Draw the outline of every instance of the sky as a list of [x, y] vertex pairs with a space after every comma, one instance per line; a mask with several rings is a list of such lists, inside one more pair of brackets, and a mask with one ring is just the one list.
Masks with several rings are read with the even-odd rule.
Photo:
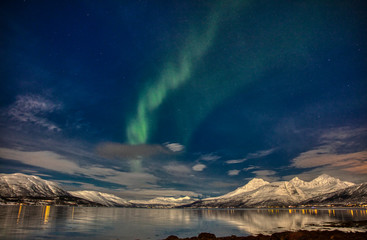
[[286, 181], [296, 176], [307, 181], [325, 173], [343, 180], [358, 183], [367, 181], [367, 1], [252, 1], [248, 0], [238, 1], [143, 1], [68, 1], [5, 0], [0, 2], [0, 75], [0, 172], [33, 174], [58, 183], [67, 190], [92, 190], [111, 193], [127, 199], [148, 199], [160, 196], [188, 196], [201, 198], [223, 194], [245, 184], [254, 177], [270, 181]]

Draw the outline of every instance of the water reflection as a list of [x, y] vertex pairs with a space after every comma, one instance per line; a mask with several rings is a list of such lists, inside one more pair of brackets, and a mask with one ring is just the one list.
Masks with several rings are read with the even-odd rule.
[[17, 219], [17, 225], [19, 223], [21, 211], [22, 209], [22, 203], [21, 205], [20, 203], [19, 208]]
[[[214, 233], [218, 236], [241, 235], [270, 234], [276, 232], [289, 230], [294, 231], [302, 229], [312, 230], [323, 229], [331, 230], [336, 228], [325, 225], [325, 223], [355, 220], [367, 220], [367, 209], [346, 209], [342, 210], [328, 209], [140, 209], [106, 208], [65, 207], [39, 206], [41, 207], [21, 205], [17, 206], [0, 206], [0, 239], [28, 239], [43, 238], [62, 239], [66, 238], [81, 239], [91, 238], [96, 239], [162, 239], [172, 234], [182, 237], [189, 237], [205, 231]], [[357, 229], [348, 228], [338, 229], [348, 231]]]

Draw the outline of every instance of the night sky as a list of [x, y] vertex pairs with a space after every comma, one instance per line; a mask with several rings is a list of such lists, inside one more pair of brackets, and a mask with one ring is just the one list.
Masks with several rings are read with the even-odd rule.
[[205, 197], [223, 194], [247, 183], [251, 178], [258, 177], [270, 181], [289, 180], [295, 176], [308, 181], [323, 173], [357, 183], [367, 181], [367, 1], [340, 1], [193, 1], [63, 1], [8, 0], [0, 2], [0, 110], [0, 173], [22, 172], [55, 181], [68, 190], [94, 190], [111, 193], [127, 199], [147, 199], [159, 196], [186, 196]]

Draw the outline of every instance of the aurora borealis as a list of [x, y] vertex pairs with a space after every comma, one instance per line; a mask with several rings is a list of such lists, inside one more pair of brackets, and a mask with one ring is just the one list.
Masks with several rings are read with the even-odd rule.
[[305, 2], [283, 1], [107, 1], [103, 3], [96, 1], [8, 1], [1, 2], [1, 39], [0, 126], [0, 170], [5, 173], [22, 172], [57, 181], [68, 190], [87, 189], [112, 193], [128, 199], [146, 199], [158, 196], [213, 196], [230, 191], [256, 176], [270, 181], [288, 180], [296, 175], [305, 181], [324, 173], [346, 180], [357, 182], [367, 181], [367, 90], [366, 2], [362, 1], [309, 1]]
[[[191, 31], [184, 44], [185, 45], [178, 50], [178, 53], [174, 54], [177, 59], [168, 62], [163, 65], [163, 68], [157, 80], [152, 83], [146, 90], [142, 92], [141, 97], [138, 102], [135, 117], [131, 119], [127, 128], [127, 138], [129, 144], [142, 144], [147, 143], [150, 130], [150, 125], [154, 115], [155, 110], [160, 106], [171, 90], [173, 90], [179, 87], [191, 78], [194, 67], [197, 63], [206, 53], [214, 40], [218, 27], [220, 21], [224, 14], [232, 14], [237, 8], [241, 8], [241, 2], [230, 2], [226, 4], [222, 3], [217, 5], [211, 12], [208, 17], [204, 17], [204, 26], [200, 26], [199, 32]], [[224, 10], [228, 8], [228, 12]]]

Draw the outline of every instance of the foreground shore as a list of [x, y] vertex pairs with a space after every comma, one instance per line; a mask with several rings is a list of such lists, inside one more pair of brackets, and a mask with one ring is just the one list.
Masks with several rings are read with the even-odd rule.
[[234, 235], [226, 237], [217, 237], [213, 234], [209, 233], [200, 233], [197, 237], [185, 238], [179, 238], [176, 236], [170, 236], [163, 240], [216, 240], [214, 239], [223, 240], [306, 240], [310, 239], [315, 240], [324, 240], [328, 239], [337, 240], [367, 240], [367, 232], [345, 232], [334, 230], [336, 231], [307, 231], [287, 232], [275, 233], [269, 236], [263, 235], [240, 237], [234, 236]]

